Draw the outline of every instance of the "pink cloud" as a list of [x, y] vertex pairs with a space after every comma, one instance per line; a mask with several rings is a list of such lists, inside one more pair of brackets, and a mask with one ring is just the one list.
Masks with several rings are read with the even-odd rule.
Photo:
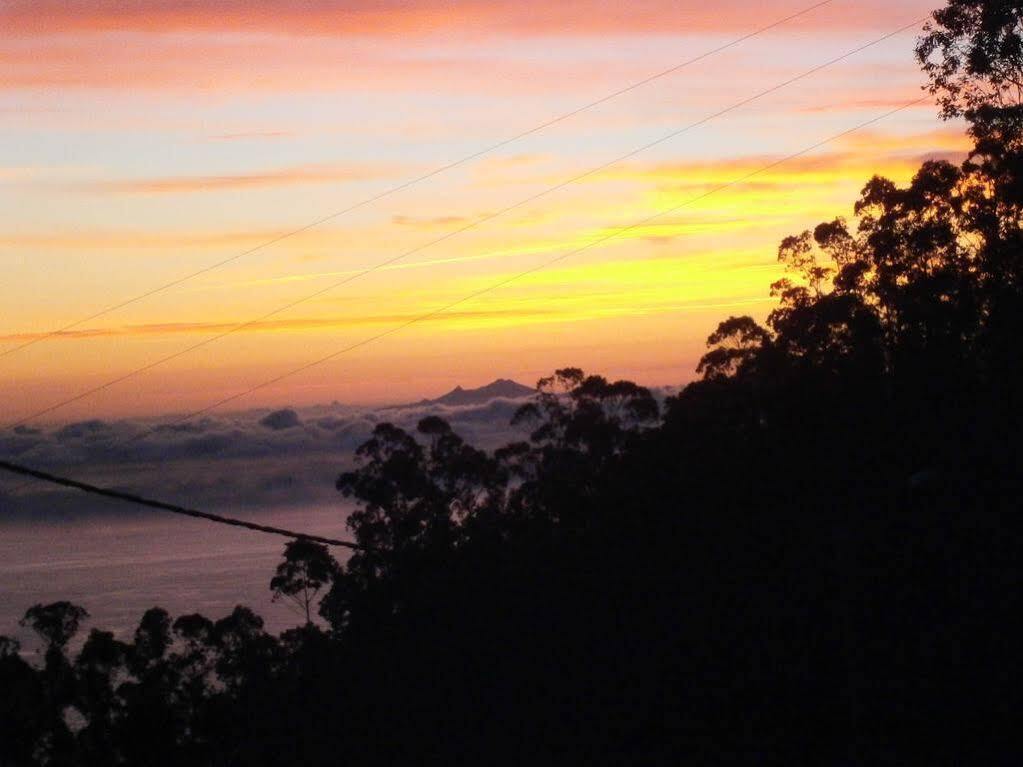
[[[286, 91], [339, 88], [370, 91], [418, 89], [427, 81], [432, 91], [490, 91], [497, 82], [503, 92], [540, 92], [557, 83], [564, 87], [581, 87], [601, 79], [616, 84], [651, 74], [648, 67], [633, 59], [532, 55], [515, 60], [489, 52], [488, 43], [550, 37], [570, 41], [640, 36], [741, 35], [807, 7], [809, 2], [793, 0], [753, 3], [748, 0], [725, 0], [712, 4], [666, 0], [564, 0], [554, 3], [526, 3], [516, 0], [221, 0], [7, 0], [0, 5], [0, 89], [110, 88], [140, 90], [186, 90], [191, 92]], [[934, 0], [908, 0], [901, 2], [835, 0], [830, 4], [768, 33], [773, 38], [808, 40], [809, 35], [855, 33], [896, 27], [927, 11]]]
[[[0, 20], [9, 32], [22, 37], [85, 32], [247, 32], [338, 37], [446, 34], [469, 30], [476, 33], [561, 35], [672, 34], [743, 31], [806, 7], [808, 2], [751, 3], [747, 0], [720, 0], [714, 3], [679, 2], [675, 0], [563, 0], [551, 3], [525, 3], [515, 0], [285, 0], [132, 0], [8, 0], [0, 11]], [[868, 0], [853, 5], [840, 0], [805, 17], [804, 26], [845, 29], [888, 24], [934, 8], [934, 0], [906, 0], [896, 3]]]
[[265, 188], [300, 185], [314, 183], [329, 183], [371, 180], [394, 175], [400, 171], [396, 168], [319, 165], [308, 165], [249, 173], [191, 176], [177, 176], [95, 182], [83, 186], [88, 190], [107, 191], [118, 193], [142, 194], [184, 193], [228, 190], [248, 188]]
[[[887, 97], [883, 96], [855, 98], [845, 98], [817, 105], [803, 107], [799, 111], [810, 113], [845, 112], [850, 111], [887, 109], [903, 106], [917, 94]], [[933, 112], [935, 108], [935, 104], [928, 100], [919, 103], [906, 109], [922, 110]]]
[[400, 49], [370, 43], [319, 38], [298, 42], [289, 38], [273, 37], [217, 38], [205, 35], [192, 40], [135, 34], [113, 40], [103, 35], [63, 36], [11, 43], [0, 38], [0, 90], [89, 88], [222, 94], [245, 91], [264, 92], [294, 92], [337, 89], [376, 93], [383, 91], [421, 92], [426, 83], [431, 92], [466, 93], [492, 92], [497, 82], [503, 92], [541, 92], [589, 85], [602, 78], [612, 83], [649, 74], [649, 65], [608, 61], [603, 67], [587, 61], [506, 60], [482, 53], [400, 45]]

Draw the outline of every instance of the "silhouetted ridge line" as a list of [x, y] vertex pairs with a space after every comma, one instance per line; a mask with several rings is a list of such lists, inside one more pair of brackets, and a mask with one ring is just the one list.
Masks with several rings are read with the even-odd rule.
[[650, 149], [795, 83], [923, 23], [926, 19], [921, 18], [860, 46], [804, 71], [799, 74], [628, 152], [496, 211], [432, 240], [399, 254], [270, 311], [145, 365], [23, 417], [16, 421], [5, 424], [2, 428], [14, 428], [60, 409], [217, 341], [243, 329], [254, 326], [294, 307], [324, 295], [344, 285], [470, 230], [586, 178], [594, 175]]
[[692, 65], [829, 4], [835, 0], [823, 0], [690, 59], [640, 80], [602, 97], [499, 142], [388, 189], [314, 221], [265, 241], [249, 249], [120, 302], [0, 353], [0, 359], [152, 296], [307, 231], [451, 170], [555, 125], [638, 88]]
[[0, 460], [0, 469], [14, 474], [28, 477], [92, 494], [164, 511], [209, 521], [243, 528], [259, 532], [358, 550], [367, 548], [355, 543], [255, 523], [243, 520], [191, 509], [123, 492], [100, 487], [65, 477], [55, 475], [18, 464]]
[[534, 395], [536, 391], [534, 387], [527, 386], [510, 379], [498, 379], [488, 384], [474, 389], [467, 389], [457, 386], [445, 394], [433, 399], [426, 398], [414, 403], [396, 406], [400, 408], [438, 405], [455, 406], [473, 404], [481, 404], [498, 398], [515, 399]]

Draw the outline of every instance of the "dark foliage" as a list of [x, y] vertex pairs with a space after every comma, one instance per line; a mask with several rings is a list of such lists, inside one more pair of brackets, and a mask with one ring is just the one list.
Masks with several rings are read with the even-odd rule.
[[301, 611], [307, 625], [311, 623], [311, 610], [317, 596], [324, 586], [332, 581], [338, 566], [325, 545], [302, 539], [289, 542], [285, 548], [283, 561], [279, 564], [275, 575], [269, 584], [275, 599], [286, 598], [292, 601]]
[[[358, 451], [359, 467], [337, 479], [338, 490], [359, 502], [348, 526], [364, 549], [339, 565], [323, 547], [301, 541], [289, 544], [271, 587], [300, 606], [306, 623], [275, 638], [246, 607], [220, 620], [147, 611], [130, 643], [94, 629], [73, 658], [67, 652], [85, 612], [67, 603], [33, 607], [24, 619], [46, 642], [44, 663], [27, 664], [13, 641], [0, 637], [0, 765], [643, 764], [1009, 765], [1018, 762], [1019, 644], [1011, 616], [1020, 612], [1020, 533], [1023, 414], [1023, 211], [1015, 128], [1020, 62], [1018, 3], [951, 0], [918, 50], [946, 113], [971, 119], [979, 151], [961, 167], [928, 161], [905, 188], [879, 177], [867, 182], [848, 222], [839, 218], [783, 241], [779, 253], [788, 275], [770, 287], [780, 301], [763, 326], [748, 317], [730, 317], [711, 335], [695, 381], [661, 407], [646, 388], [566, 368], [539, 382], [536, 398], [515, 415], [529, 439], [489, 453], [467, 444], [441, 418], [424, 418], [414, 435], [384, 423]], [[307, 612], [321, 594], [318, 623]]]

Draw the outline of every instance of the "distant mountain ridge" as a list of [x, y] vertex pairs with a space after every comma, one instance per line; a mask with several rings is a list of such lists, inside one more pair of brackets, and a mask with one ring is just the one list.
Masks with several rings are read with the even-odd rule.
[[456, 386], [453, 390], [435, 399], [425, 399], [412, 404], [416, 406], [441, 405], [450, 406], [458, 406], [482, 404], [498, 398], [514, 399], [529, 396], [535, 393], [535, 389], [509, 379], [497, 379], [489, 384], [475, 389], [464, 389], [460, 386]]

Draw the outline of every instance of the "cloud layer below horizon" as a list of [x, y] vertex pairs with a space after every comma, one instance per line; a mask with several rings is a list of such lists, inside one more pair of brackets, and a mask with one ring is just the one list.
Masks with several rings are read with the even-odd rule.
[[[0, 454], [43, 470], [74, 473], [77, 479], [206, 510], [263, 511], [277, 507], [341, 504], [333, 483], [340, 472], [352, 467], [355, 451], [379, 423], [391, 422], [415, 434], [418, 422], [428, 414], [443, 417], [469, 443], [488, 450], [526, 438], [528, 431], [510, 424], [513, 413], [526, 399], [497, 398], [479, 404], [454, 406], [424, 403], [373, 410], [337, 404], [297, 408], [262, 409], [182, 421], [162, 419], [85, 420], [46, 428], [22, 427], [0, 433]], [[0, 477], [0, 513], [5, 521], [59, 521], [84, 514], [131, 515], [140, 511], [115, 502], [39, 483], [26, 483], [6, 473]]]

